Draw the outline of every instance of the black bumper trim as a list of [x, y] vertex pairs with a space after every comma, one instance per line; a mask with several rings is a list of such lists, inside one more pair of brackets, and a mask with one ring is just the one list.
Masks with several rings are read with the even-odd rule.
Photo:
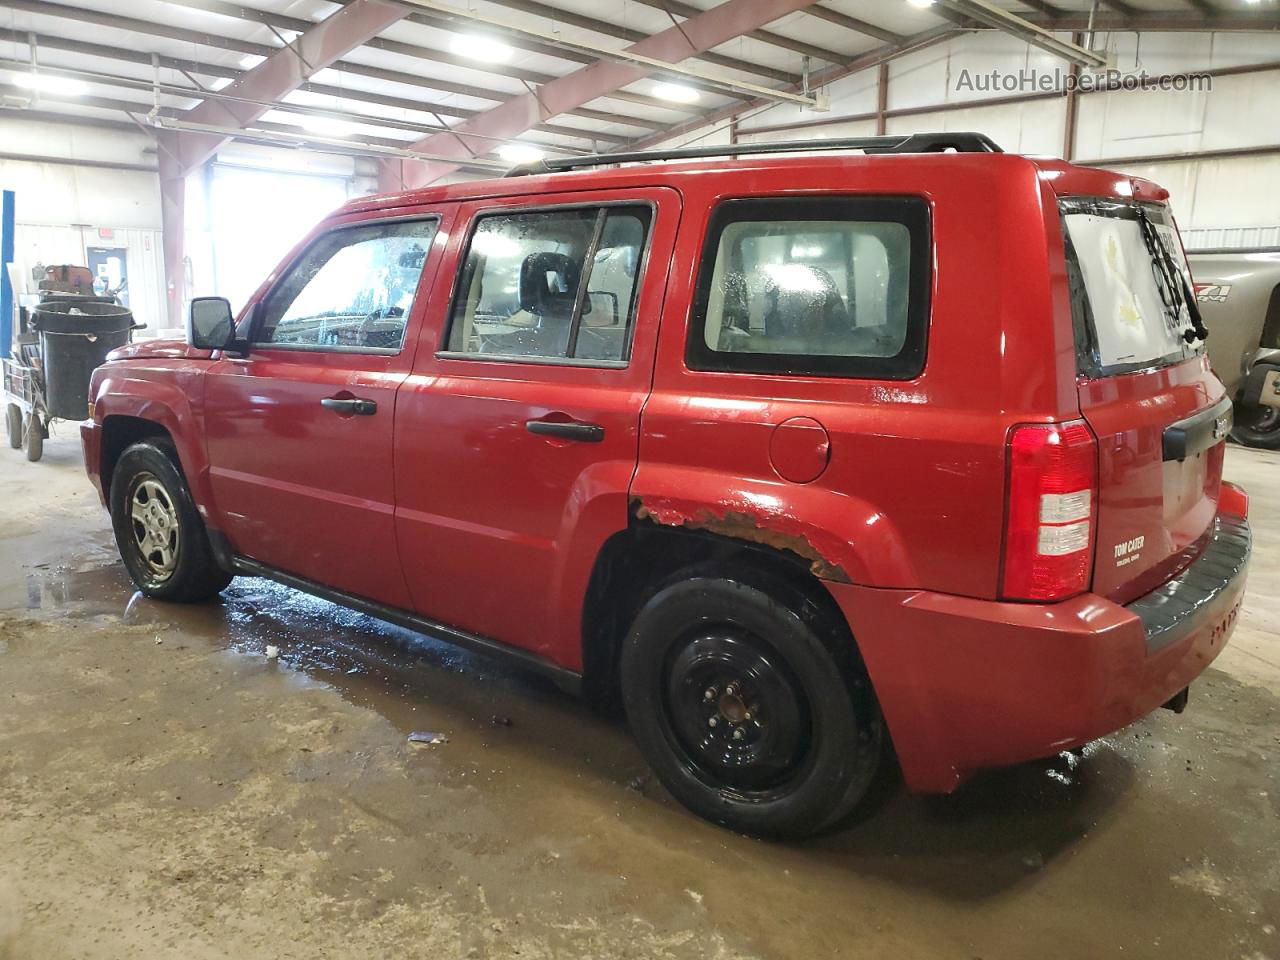
[[1150, 593], [1127, 605], [1127, 609], [1140, 618], [1145, 628], [1147, 652], [1154, 653], [1179, 641], [1199, 625], [1199, 614], [1244, 575], [1251, 552], [1252, 538], [1248, 519], [1220, 513], [1215, 519], [1208, 542], [1198, 558], [1178, 575]]

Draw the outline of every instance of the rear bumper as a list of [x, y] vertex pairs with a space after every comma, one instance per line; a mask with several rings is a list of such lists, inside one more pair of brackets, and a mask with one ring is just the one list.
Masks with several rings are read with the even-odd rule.
[[876, 690], [909, 788], [924, 792], [949, 792], [977, 771], [1052, 755], [1116, 731], [1167, 702], [1199, 675], [1221, 651], [1234, 627], [1243, 596], [1251, 544], [1247, 518], [1221, 513], [1204, 552], [1176, 578], [1126, 607], [1090, 593], [1053, 605], [1004, 603], [925, 592], [893, 591], [830, 583], [829, 588], [849, 620]]
[[100, 471], [101, 459], [101, 446], [102, 428], [92, 420], [81, 421], [80, 428], [81, 438], [85, 468], [89, 478], [97, 491], [104, 506], [107, 504]]

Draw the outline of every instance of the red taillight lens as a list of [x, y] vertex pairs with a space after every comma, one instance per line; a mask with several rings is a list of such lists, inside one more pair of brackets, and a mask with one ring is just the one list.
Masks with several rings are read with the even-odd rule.
[[1097, 454], [1095, 437], [1083, 420], [1063, 424], [1027, 425], [1014, 428], [1008, 442], [1009, 481], [1002, 586], [1004, 599], [1048, 602], [1065, 599], [1087, 590], [1093, 554], [1094, 513], [1097, 491]]

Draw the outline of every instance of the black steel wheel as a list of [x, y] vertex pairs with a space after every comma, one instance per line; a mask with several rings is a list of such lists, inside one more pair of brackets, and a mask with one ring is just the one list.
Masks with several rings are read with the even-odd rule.
[[1244, 446], [1271, 450], [1280, 449], [1280, 408], [1258, 405], [1247, 411], [1242, 411], [1237, 406], [1237, 421], [1232, 431], [1232, 438]]
[[794, 839], [820, 832], [848, 815], [871, 785], [882, 751], [882, 719], [853, 641], [843, 623], [797, 585], [759, 570], [729, 572], [695, 569], [673, 578], [643, 605], [623, 646], [620, 668], [624, 704], [635, 738], [661, 781], [676, 798], [700, 816], [748, 834]]
[[20, 407], [14, 403], [9, 403], [6, 408], [6, 427], [8, 443], [11, 449], [21, 449], [23, 445], [23, 415]]

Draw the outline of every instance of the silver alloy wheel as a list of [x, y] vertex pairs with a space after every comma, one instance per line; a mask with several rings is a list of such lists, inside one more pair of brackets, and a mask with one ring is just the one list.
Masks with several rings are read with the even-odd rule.
[[144, 473], [136, 478], [129, 498], [131, 525], [135, 544], [152, 575], [161, 580], [167, 579], [175, 570], [178, 554], [180, 529], [177, 511], [172, 499], [155, 475]]

